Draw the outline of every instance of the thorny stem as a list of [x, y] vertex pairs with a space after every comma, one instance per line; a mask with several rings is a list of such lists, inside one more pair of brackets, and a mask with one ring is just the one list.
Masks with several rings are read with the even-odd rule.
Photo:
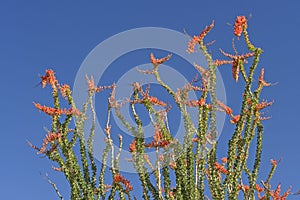
[[[41, 77], [43, 87], [48, 84], [52, 86], [53, 108], [43, 106], [42, 111], [51, 116], [52, 120], [51, 130], [43, 141], [43, 145], [40, 149], [28, 142], [30, 146], [42, 153], [58, 165], [57, 171], [61, 171], [65, 176], [71, 187], [70, 198], [78, 200], [111, 199], [132, 200], [130, 193], [132, 187], [129, 181], [120, 174], [120, 159], [123, 146], [123, 139], [119, 134], [119, 146], [116, 154], [113, 143], [110, 121], [112, 109], [114, 109], [118, 118], [134, 137], [134, 143], [130, 145], [133, 165], [139, 177], [143, 191], [142, 197], [147, 200], [154, 199], [162, 200], [207, 199], [207, 187], [212, 199], [218, 200], [225, 199], [238, 199], [242, 190], [245, 199], [254, 199], [258, 189], [259, 170], [261, 163], [263, 132], [262, 118], [258, 107], [263, 86], [268, 85], [259, 77], [259, 85], [256, 90], [252, 90], [256, 70], [263, 50], [252, 45], [247, 30], [247, 19], [243, 16], [238, 16], [234, 26], [234, 33], [238, 36], [243, 36], [246, 46], [251, 53], [239, 55], [233, 45], [236, 56], [224, 53], [226, 57], [234, 58], [236, 62], [218, 60], [214, 61], [204, 42], [204, 38], [213, 27], [214, 23], [206, 27], [199, 36], [194, 36], [189, 43], [189, 51], [193, 52], [196, 44], [200, 45], [200, 50], [205, 57], [208, 64], [208, 69], [196, 68], [202, 75], [202, 88], [194, 86], [194, 82], [176, 92], [166, 83], [162, 80], [158, 71], [159, 65], [170, 59], [170, 55], [161, 59], [156, 59], [152, 53], [150, 59], [153, 65], [153, 70], [145, 72], [154, 75], [158, 84], [162, 86], [175, 101], [178, 109], [183, 117], [185, 130], [183, 144], [172, 136], [168, 123], [168, 112], [170, 108], [158, 111], [152, 106], [162, 102], [155, 98], [148, 95], [149, 91], [143, 92], [141, 88], [134, 87], [132, 97], [124, 103], [129, 103], [134, 119], [134, 125], [130, 124], [122, 115], [120, 108], [123, 104], [119, 104], [114, 98], [115, 84], [107, 87], [95, 87], [93, 79], [87, 79], [88, 85], [88, 97], [81, 112], [67, 112], [61, 108], [60, 93], [67, 101], [72, 111], [77, 111], [70, 89], [58, 83], [52, 70], [47, 70], [46, 75]], [[217, 157], [217, 113], [218, 109], [216, 87], [216, 81], [217, 65], [233, 63], [233, 72], [241, 73], [245, 84], [242, 102], [239, 115], [234, 116], [230, 108], [226, 111], [235, 125], [235, 129], [229, 141], [226, 159], [220, 164]], [[108, 100], [107, 117], [105, 130], [106, 136], [106, 145], [102, 155], [102, 159], [99, 173], [94, 157], [93, 140], [95, 136], [96, 118], [96, 113], [93, 102], [95, 93], [108, 88], [113, 89]], [[146, 144], [142, 118], [136, 110], [136, 103], [143, 104], [149, 114], [152, 124], [156, 131], [156, 140], [153, 146]], [[266, 199], [274, 198], [274, 192], [271, 188], [270, 182], [278, 163], [272, 160], [272, 167], [262, 190]], [[196, 129], [186, 106], [197, 107], [198, 111], [198, 125]], [[85, 139], [84, 129], [86, 125], [88, 107], [91, 112], [91, 125], [87, 141]], [[253, 169], [247, 166], [250, 155], [250, 146], [255, 143], [255, 151]], [[154, 165], [147, 156], [146, 147], [154, 148], [156, 157]], [[198, 100], [190, 100], [188, 94], [192, 91], [202, 92]], [[109, 168], [113, 180], [111, 185], [105, 184], [105, 175]], [[64, 199], [56, 186], [46, 175], [48, 181], [54, 189], [60, 199]], [[248, 71], [245, 58], [254, 57]], [[72, 119], [75, 119], [75, 128], [70, 128]], [[147, 172], [146, 164], [148, 164], [153, 173]], [[76, 150], [75, 145], [79, 145], [79, 156]], [[107, 159], [110, 159], [111, 167], [107, 166]], [[244, 180], [243, 173], [247, 175], [248, 181]], [[175, 176], [175, 184], [170, 180]], [[234, 79], [238, 82], [238, 73]], [[247, 182], [249, 186], [243, 184]], [[256, 138], [256, 142], [252, 141]]]

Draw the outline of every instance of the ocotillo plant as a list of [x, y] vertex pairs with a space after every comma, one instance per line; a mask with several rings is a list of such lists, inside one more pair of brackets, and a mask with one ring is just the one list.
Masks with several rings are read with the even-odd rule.
[[[108, 86], [96, 86], [92, 77], [86, 77], [88, 97], [82, 108], [75, 104], [72, 97], [72, 92], [69, 86], [60, 84], [56, 78], [53, 70], [49, 69], [41, 79], [41, 87], [51, 86], [54, 106], [50, 107], [34, 103], [35, 107], [52, 118], [51, 130], [47, 134], [40, 148], [28, 142], [30, 146], [37, 150], [39, 154], [43, 154], [58, 166], [52, 168], [63, 173], [69, 184], [71, 193], [69, 198], [90, 200], [99, 199], [163, 199], [214, 199], [218, 200], [225, 199], [285, 199], [290, 193], [291, 189], [282, 194], [280, 183], [275, 190], [271, 188], [270, 181], [279, 161], [271, 160], [271, 169], [267, 178], [261, 182], [258, 177], [261, 162], [263, 135], [263, 121], [270, 118], [262, 115], [262, 109], [272, 105], [273, 101], [268, 102], [260, 98], [262, 89], [272, 85], [264, 80], [264, 68], [260, 69], [259, 77], [256, 72], [259, 67], [259, 60], [263, 52], [261, 48], [255, 46], [250, 40], [247, 30], [248, 22], [245, 16], [237, 16], [234, 26], [234, 34], [245, 43], [249, 53], [239, 54], [233, 45], [235, 55], [220, 50], [225, 59], [214, 59], [208, 50], [208, 45], [204, 42], [206, 35], [214, 28], [214, 21], [198, 35], [192, 37], [188, 44], [188, 52], [192, 54], [197, 46], [205, 57], [208, 64], [207, 70], [196, 63], [195, 67], [201, 77], [201, 85], [196, 85], [195, 79], [175, 91], [166, 83], [162, 80], [158, 69], [161, 64], [171, 59], [171, 54], [159, 59], [150, 53], [150, 60], [153, 66], [151, 70], [140, 70], [140, 72], [156, 78], [157, 83], [161, 85], [174, 100], [177, 107], [172, 108], [165, 102], [150, 94], [150, 86], [143, 88], [141, 84], [134, 82], [132, 86], [132, 95], [124, 101], [115, 100], [116, 84]], [[242, 96], [241, 108], [235, 112], [216, 97], [216, 70], [223, 65], [231, 65], [233, 78], [237, 84], [245, 84]], [[96, 114], [93, 102], [93, 95], [106, 89], [111, 90], [108, 100], [107, 118], [105, 130], [106, 138], [106, 146], [103, 152], [101, 165], [97, 166], [94, 156], [93, 138], [95, 134]], [[121, 173], [119, 166], [120, 156], [123, 145], [128, 148], [132, 156], [131, 161], [141, 181], [142, 197], [133, 197], [133, 188], [131, 184]], [[235, 128], [228, 143], [227, 155], [221, 159], [217, 158], [218, 145], [217, 140], [218, 134], [216, 126], [217, 120], [217, 112], [224, 112], [231, 118], [230, 122]], [[113, 109], [116, 113], [117, 117], [132, 134], [134, 138], [131, 144], [123, 144], [121, 135], [119, 135], [119, 150], [114, 150], [112, 136], [113, 132], [110, 123], [110, 115]], [[185, 132], [183, 142], [179, 142], [174, 136], [170, 130], [167, 118], [170, 109], [178, 109], [183, 116]], [[147, 143], [144, 134], [142, 117], [136, 108], [137, 104], [142, 105], [149, 114], [154, 129], [153, 140]], [[120, 108], [129, 103], [135, 124], [130, 124], [123, 115]], [[91, 112], [92, 124], [87, 141], [85, 137], [85, 130], [88, 108]], [[197, 124], [193, 124], [188, 107], [198, 110]], [[149, 159], [146, 153], [148, 149], [153, 149], [157, 155], [154, 163]], [[253, 165], [247, 162], [250, 156], [250, 145], [255, 146], [254, 161]], [[189, 92], [199, 93], [199, 99], [190, 99]], [[59, 198], [63, 199], [55, 184], [49, 180]], [[112, 183], [106, 183], [107, 172], [111, 173]], [[61, 108], [61, 100], [69, 103], [69, 108]], [[112, 167], [106, 166], [109, 158]], [[70, 122], [75, 119], [75, 126]], [[176, 184], [171, 183], [173, 177]], [[74, 149], [79, 147], [79, 153]], [[258, 80], [256, 85], [253, 80]]]

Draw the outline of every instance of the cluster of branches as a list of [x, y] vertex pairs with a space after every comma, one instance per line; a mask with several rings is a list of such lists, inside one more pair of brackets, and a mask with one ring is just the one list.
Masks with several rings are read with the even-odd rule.
[[[41, 147], [37, 147], [29, 143], [39, 154], [43, 154], [59, 165], [54, 170], [63, 172], [70, 185], [71, 193], [71, 199], [113, 199], [117, 197], [121, 199], [132, 199], [131, 193], [133, 189], [129, 181], [120, 173], [119, 164], [121, 151], [123, 147], [121, 134], [119, 138], [119, 149], [115, 152], [111, 135], [110, 114], [113, 108], [119, 119], [135, 138], [129, 146], [132, 157], [131, 161], [139, 177], [143, 193], [143, 199], [169, 200], [174, 199], [237, 199], [242, 196], [246, 199], [285, 199], [290, 193], [291, 189], [280, 195], [280, 185], [275, 189], [271, 188], [270, 181], [279, 161], [271, 160], [271, 170], [265, 181], [258, 181], [258, 175], [261, 162], [263, 131], [262, 121], [269, 118], [262, 116], [261, 110], [273, 104], [261, 99], [260, 95], [263, 88], [271, 85], [264, 80], [264, 69], [261, 69], [257, 86], [253, 84], [262, 49], [254, 46], [250, 41], [247, 30], [247, 19], [243, 16], [238, 16], [234, 25], [234, 34], [244, 40], [249, 52], [245, 54], [239, 54], [233, 45], [235, 53], [234, 55], [220, 51], [227, 59], [219, 60], [214, 59], [207, 49], [208, 45], [204, 44], [204, 37], [214, 28], [214, 21], [198, 35], [192, 37], [188, 45], [188, 52], [193, 53], [197, 45], [209, 64], [207, 69], [195, 64], [195, 67], [201, 75], [201, 86], [196, 86], [194, 80], [175, 91], [161, 79], [158, 69], [160, 65], [170, 59], [171, 55], [158, 59], [151, 53], [150, 58], [153, 68], [141, 72], [155, 77], [157, 81], [175, 101], [178, 109], [183, 116], [185, 132], [184, 140], [181, 144], [173, 135], [169, 128], [168, 121], [168, 112], [171, 108], [168, 104], [150, 95], [150, 86], [145, 89], [138, 83], [133, 83], [133, 95], [125, 101], [116, 101], [115, 96], [116, 85], [96, 87], [93, 78], [87, 77], [88, 91], [88, 98], [80, 111], [76, 108], [69, 85], [60, 85], [56, 79], [53, 70], [47, 70], [41, 81], [42, 88], [49, 84], [52, 88], [54, 107], [48, 107], [35, 103], [36, 107], [52, 117], [52, 128], [46, 136]], [[232, 109], [217, 99], [216, 90], [216, 70], [218, 66], [231, 64], [233, 78], [237, 83], [240, 74], [245, 85], [239, 114], [234, 115]], [[101, 166], [97, 166], [94, 159], [93, 140], [95, 134], [96, 114], [93, 104], [93, 97], [96, 93], [108, 89], [112, 90], [108, 99], [107, 123], [105, 128], [106, 138], [106, 146], [102, 155]], [[231, 118], [230, 122], [234, 125], [235, 129], [228, 143], [228, 149], [227, 156], [218, 161], [217, 154], [217, 112], [224, 112]], [[154, 129], [153, 140], [149, 143], [145, 142], [143, 123], [136, 108], [137, 104], [143, 105], [149, 114]], [[129, 103], [135, 124], [127, 122], [120, 109], [123, 105]], [[92, 124], [87, 142], [84, 135], [85, 122], [87, 118], [86, 113], [89, 108], [92, 113]], [[187, 107], [198, 109], [198, 124], [193, 124]], [[253, 165], [248, 165], [249, 149], [252, 144], [256, 147]], [[148, 148], [153, 148], [156, 153], [156, 160], [153, 164], [148, 157], [146, 152]], [[70, 104], [70, 109], [62, 109], [60, 105], [60, 95]], [[113, 180], [111, 184], [105, 184], [105, 173], [109, 169]], [[189, 99], [189, 92], [196, 92], [200, 94], [198, 99]], [[75, 118], [75, 128], [70, 128], [70, 121]], [[79, 144], [80, 156], [76, 155], [75, 146]], [[58, 195], [62, 199], [61, 195], [53, 182], [51, 183]], [[107, 167], [107, 159], [110, 159], [111, 167]], [[175, 177], [175, 186], [171, 182], [171, 177]]]

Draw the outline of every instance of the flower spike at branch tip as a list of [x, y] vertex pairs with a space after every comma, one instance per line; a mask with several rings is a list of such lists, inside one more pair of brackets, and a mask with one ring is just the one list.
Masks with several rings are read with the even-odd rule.
[[237, 16], [234, 26], [234, 34], [238, 37], [240, 37], [243, 31], [243, 30], [247, 28], [247, 21], [248, 21], [246, 17], [244, 16]]
[[56, 88], [57, 84], [58, 86], [58, 82], [55, 76], [55, 74], [54, 70], [50, 69], [48, 69], [47, 71], [46, 69], [46, 74], [44, 76], [40, 76], [41, 80], [42, 89], [43, 87], [44, 89], [47, 84], [51, 85], [53, 89]]
[[58, 109], [46, 106], [42, 106], [42, 105], [38, 103], [34, 103], [34, 106], [41, 111], [47, 114], [48, 115], [52, 116], [57, 115], [64, 115], [62, 114], [69, 115], [77, 115], [77, 116], [81, 115], [81, 112], [75, 108], [72, 107], [68, 109], [64, 108], [65, 109]]
[[206, 35], [211, 31], [214, 26], [214, 20], [213, 20], [210, 25], [205, 27], [205, 28], [201, 33], [201, 34], [197, 36], [198, 35], [193, 36], [191, 40], [188, 43], [188, 47], [187, 52], [189, 53], [193, 53], [195, 52], [195, 48], [196, 44], [200, 43], [203, 44], [203, 40]]
[[155, 58], [153, 53], [151, 53], [150, 56], [150, 60], [154, 67], [156, 67], [161, 64], [165, 62], [171, 58], [172, 54], [167, 55], [166, 57], [160, 58]]
[[259, 79], [259, 85], [260, 83], [259, 87], [264, 87], [264, 86], [268, 87], [266, 86], [271, 86], [271, 83], [267, 83], [264, 79], [264, 68], [262, 68], [260, 73], [259, 77], [258, 81]]

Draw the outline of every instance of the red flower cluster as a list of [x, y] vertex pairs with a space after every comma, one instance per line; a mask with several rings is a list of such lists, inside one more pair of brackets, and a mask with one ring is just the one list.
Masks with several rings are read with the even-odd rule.
[[219, 101], [217, 101], [218, 106], [222, 109], [220, 110], [223, 111], [231, 117], [230, 123], [231, 122], [233, 124], [237, 123], [240, 119], [240, 115], [235, 115], [234, 117], [232, 109], [221, 102]]
[[214, 21], [212, 21], [212, 23], [208, 26], [206, 26], [204, 30], [203, 30], [199, 36], [195, 36], [189, 41], [188, 46], [187, 52], [189, 53], [193, 53], [195, 52], [195, 48], [196, 44], [202, 42], [204, 38], [211, 30], [214, 26]]
[[239, 65], [239, 61], [247, 62], [247, 60], [246, 59], [254, 56], [255, 54], [256, 53], [252, 52], [240, 55], [233, 55], [225, 52], [221, 49], [220, 48], [220, 52], [226, 57], [230, 58], [232, 60], [215, 60], [214, 63], [217, 67], [218, 66], [225, 64], [232, 64], [232, 75], [235, 81], [237, 82], [239, 77], [240, 66]]
[[195, 143], [199, 142], [199, 138], [198, 137], [194, 137], [193, 139], [192, 137], [192, 142], [197, 142]]
[[274, 192], [273, 190], [271, 191], [270, 192], [271, 197], [275, 200], [285, 200], [287, 197], [291, 192], [291, 186], [282, 196], [280, 195], [281, 189], [281, 185], [279, 184]]
[[166, 106], [167, 104], [165, 102], [158, 100], [159, 99], [153, 96], [149, 96], [147, 99], [151, 104], [155, 105]]
[[47, 69], [49, 70], [46, 70], [46, 74], [44, 76], [40, 76], [41, 80], [42, 89], [43, 87], [44, 89], [47, 84], [51, 85], [52, 89], [56, 89], [55, 90], [58, 88], [59, 89], [62, 96], [64, 98], [69, 94], [71, 93], [70, 86], [66, 84], [62, 85], [59, 84], [58, 81], [55, 76], [55, 72], [51, 69]]
[[90, 79], [86, 74], [86, 80], [88, 87], [88, 91], [92, 91], [96, 92], [97, 90], [97, 86], [96, 88], [94, 81], [94, 77], [93, 79], [92, 75]]
[[170, 143], [171, 142], [166, 140], [162, 140], [158, 142], [157, 141], [153, 141], [147, 144], [144, 144], [145, 147], [149, 148], [156, 147], [163, 148], [169, 145]]
[[248, 192], [250, 188], [248, 185], [239, 185], [238, 188], [239, 190], [243, 190], [244, 192]]
[[[58, 132], [56, 133], [49, 132], [46, 136], [46, 137], [43, 141], [42, 147], [38, 149], [40, 150], [36, 153], [41, 154], [42, 154], [47, 152], [46, 148], [48, 144], [57, 140], [61, 138], [62, 136], [62, 134]], [[55, 145], [51, 151], [50, 149], [50, 152], [54, 150], [56, 147]]]
[[234, 34], [239, 37], [239, 35], [240, 37], [242, 33], [244, 28], [246, 28], [247, 24], [247, 18], [244, 16], [237, 16], [234, 26]]
[[159, 127], [155, 127], [155, 132], [153, 137], [154, 139], [154, 141], [158, 141], [162, 140], [162, 133], [159, 129]]
[[155, 66], [157, 66], [163, 63], [171, 58], [171, 54], [170, 54], [165, 57], [159, 59], [155, 58], [153, 53], [150, 54], [150, 59], [151, 63]]
[[259, 186], [259, 184], [256, 184], [256, 188], [255, 189], [259, 192], [261, 192], [265, 190], [264, 188]]
[[53, 70], [51, 69], [47, 70], [46, 69], [46, 74], [45, 76], [41, 76], [41, 80], [42, 88], [43, 88], [47, 85], [45, 84], [49, 84], [53, 87], [51, 88], [56, 88], [56, 86], [58, 83], [58, 82], [54, 74], [55, 74]]
[[224, 166], [217, 162], [215, 162], [214, 165], [216, 169], [220, 172], [224, 174], [228, 174], [228, 172], [226, 168]]
[[239, 65], [238, 60], [233, 60], [232, 65], [232, 75], [235, 81], [238, 82], [239, 75], [240, 69]]
[[137, 149], [136, 148], [136, 140], [133, 140], [129, 147], [129, 151], [133, 153], [134, 151], [135, 153]]
[[205, 104], [206, 100], [203, 98], [198, 99], [200, 100], [194, 100], [186, 101], [185, 104], [190, 107], [194, 107], [203, 106]]
[[264, 68], [262, 68], [260, 74], [259, 79], [258, 79], [260, 84], [263, 86], [270, 86], [271, 84], [266, 82], [264, 79]]
[[[268, 191], [268, 194], [271, 196], [273, 200], [286, 200], [288, 195], [291, 194], [291, 187], [282, 195], [280, 195], [281, 189], [281, 184], [279, 184], [275, 190], [272, 190]], [[266, 200], [267, 198], [267, 192], [265, 192], [263, 196], [261, 196], [260, 192], [264, 191], [264, 188], [260, 188], [260, 190], [257, 189], [257, 185], [256, 188], [256, 189], [258, 193], [257, 195], [259, 200]]]
[[69, 92], [70, 94], [71, 89], [70, 91], [70, 86], [66, 84], [63, 85], [59, 87], [61, 88], [59, 88], [62, 96], [64, 99], [66, 97]]
[[236, 124], [240, 119], [240, 115], [235, 115], [237, 116], [232, 116], [231, 120], [229, 121], [233, 124]]
[[227, 163], [228, 162], [228, 158], [226, 157], [224, 157], [220, 160], [222, 160], [222, 163]]
[[232, 116], [232, 109], [224, 104], [220, 101], [217, 101], [217, 103], [221, 108], [222, 110], [226, 112], [226, 114], [229, 114], [227, 115]]
[[188, 46], [187, 52], [190, 53], [194, 53], [195, 52], [195, 48], [196, 44], [197, 44], [201, 41], [199, 37], [200, 36], [195, 36], [189, 41]]
[[[248, 192], [250, 188], [248, 185], [239, 185], [238, 188], [239, 190], [243, 190], [244, 192]], [[255, 189], [258, 193], [258, 194], [263, 191], [265, 190], [265, 189], [261, 187], [257, 184], [256, 183]]]
[[115, 88], [115, 84], [114, 84], [107, 86], [96, 86], [94, 82], [94, 77], [93, 79], [92, 75], [90, 79], [87, 75], [86, 77], [86, 81], [88, 86], [88, 91], [97, 92], [103, 91], [103, 90], [107, 89], [111, 89], [113, 90]]
[[66, 108], [62, 109], [58, 109], [50, 107], [40, 105], [39, 103], [34, 103], [35, 107], [42, 111], [43, 112], [51, 116], [56, 115], [60, 115], [64, 114], [69, 115], [77, 115], [77, 116], [81, 115], [81, 112], [75, 108], [71, 108], [67, 109]]
[[125, 184], [124, 185], [126, 188], [126, 192], [132, 191], [133, 189], [133, 188], [130, 183], [129, 181], [119, 174], [116, 174], [114, 177], [113, 182], [118, 184], [119, 183]]
[[233, 64], [233, 61], [231, 60], [218, 60], [218, 59], [214, 61], [214, 65], [218, 66], [228, 64]]
[[259, 111], [267, 107], [272, 105], [274, 102], [275, 101], [268, 102], [264, 100], [263, 101], [257, 104], [255, 108], [258, 112]]

